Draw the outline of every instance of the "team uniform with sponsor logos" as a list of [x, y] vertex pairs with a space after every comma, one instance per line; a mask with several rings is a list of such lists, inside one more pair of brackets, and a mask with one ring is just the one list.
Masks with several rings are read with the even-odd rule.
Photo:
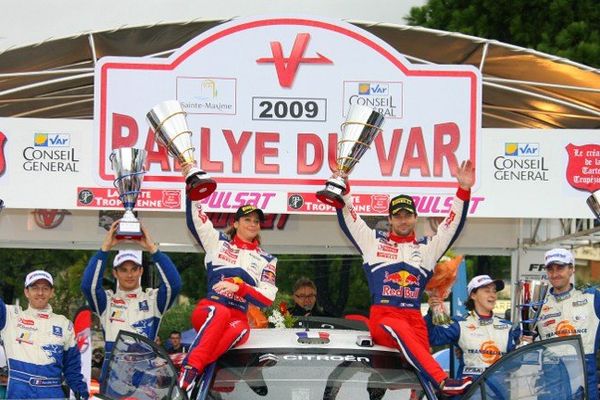
[[[189, 365], [201, 372], [209, 364], [215, 361], [227, 350], [243, 343], [248, 339], [250, 329], [246, 313], [249, 302], [263, 308], [271, 305], [277, 292], [275, 284], [277, 259], [260, 248], [257, 242], [252, 243], [244, 242], [236, 236], [232, 239], [215, 229], [202, 209], [200, 201], [192, 202], [188, 199], [186, 209], [188, 227], [197, 241], [205, 250], [205, 265], [207, 272], [207, 296], [198, 303], [192, 315], [192, 325], [198, 332], [184, 365]], [[235, 293], [217, 292], [211, 288], [222, 279], [238, 284], [239, 290]]]
[[64, 378], [71, 389], [85, 398], [89, 397], [87, 386], [81, 373], [81, 360], [79, 350], [77, 346], [72, 323], [64, 316], [52, 313], [51, 305], [42, 310], [37, 310], [30, 307], [24, 310], [16, 306], [7, 305], [0, 299], [0, 333], [3, 339], [9, 372], [8, 384], [6, 398], [13, 399], [48, 399], [65, 397], [61, 384]]
[[344, 195], [345, 207], [337, 210], [338, 220], [342, 229], [363, 257], [363, 268], [367, 278], [372, 303], [370, 311], [369, 326], [372, 337], [376, 343], [401, 349], [409, 361], [418, 369], [423, 372], [436, 388], [448, 376], [430, 354], [426, 325], [420, 311], [422, 292], [431, 277], [436, 263], [458, 236], [465, 221], [471, 192], [459, 188], [455, 197], [449, 214], [439, 226], [436, 235], [418, 240], [414, 236], [400, 237], [390, 232], [372, 230], [355, 212], [350, 194]]
[[510, 322], [494, 316], [480, 316], [475, 311], [471, 311], [466, 318], [462, 317], [453, 318], [451, 323], [447, 325], [434, 325], [430, 313], [425, 317], [429, 335], [430, 345], [437, 346], [450, 344], [457, 345], [461, 350], [462, 355], [459, 359], [459, 376], [471, 376], [475, 379], [502, 356], [516, 348], [521, 334], [520, 329], [513, 329]]
[[109, 252], [100, 250], [92, 258], [85, 269], [82, 280], [81, 287], [85, 297], [93, 311], [99, 316], [104, 331], [105, 343], [105, 357], [101, 380], [103, 380], [110, 357], [109, 356], [119, 331], [133, 332], [154, 340], [158, 332], [160, 321], [163, 315], [173, 304], [181, 289], [181, 278], [175, 266], [169, 257], [160, 251], [156, 251], [151, 257], [158, 270], [161, 281], [159, 288], [148, 288], [144, 290], [140, 287], [131, 291], [124, 291], [118, 288], [116, 292], [103, 289], [102, 282]]
[[551, 289], [546, 302], [542, 307], [537, 325], [537, 329], [541, 339], [580, 334], [582, 339], [586, 362], [588, 390], [590, 399], [596, 399], [600, 397], [597, 387], [596, 362], [596, 352], [600, 346], [600, 292], [596, 289], [590, 289], [583, 291], [572, 288], [568, 291], [557, 295], [553, 294], [553, 289]]

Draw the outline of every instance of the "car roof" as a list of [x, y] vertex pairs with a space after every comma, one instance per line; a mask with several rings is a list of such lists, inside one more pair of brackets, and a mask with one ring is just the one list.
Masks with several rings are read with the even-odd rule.
[[[398, 352], [397, 349], [387, 347], [374, 344], [372, 347], [360, 346], [356, 344], [358, 336], [365, 336], [370, 337], [368, 332], [355, 330], [325, 329], [311, 329], [308, 331], [302, 328], [266, 328], [264, 329], [252, 329], [248, 341], [241, 345], [236, 347], [236, 349], [263, 349], [267, 348], [272, 349], [278, 348], [311, 349], [344, 349], [376, 351]], [[300, 335], [304, 336], [305, 332], [308, 337], [319, 337], [319, 333], [324, 333], [328, 335], [329, 343], [324, 344], [316, 343], [305, 344], [298, 341]]]

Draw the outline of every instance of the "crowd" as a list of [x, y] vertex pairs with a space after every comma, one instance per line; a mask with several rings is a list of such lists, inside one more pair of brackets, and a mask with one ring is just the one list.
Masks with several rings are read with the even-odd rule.
[[[353, 209], [349, 188], [343, 195], [345, 205], [337, 211], [340, 228], [361, 255], [371, 298], [368, 327], [375, 343], [399, 349], [410, 363], [420, 370], [440, 393], [449, 396], [462, 394], [477, 376], [504, 354], [536, 339], [532, 336], [524, 336], [508, 322], [492, 315], [498, 292], [505, 284], [486, 275], [475, 276], [468, 284], [467, 316], [443, 326], [433, 325], [430, 315], [423, 317], [420, 310], [423, 292], [436, 264], [458, 237], [465, 223], [471, 190], [475, 177], [471, 161], [465, 161], [456, 170], [458, 188], [449, 213], [432, 237], [418, 238], [415, 233], [417, 210], [411, 196], [400, 195], [391, 199], [388, 210], [389, 232], [371, 229]], [[205, 368], [228, 350], [245, 342], [252, 331], [246, 313], [250, 304], [263, 308], [271, 306], [276, 295], [277, 258], [263, 249], [260, 232], [265, 217], [262, 210], [252, 205], [241, 206], [236, 212], [233, 225], [224, 232], [216, 230], [202, 208], [201, 201], [186, 201], [186, 220], [190, 233], [205, 252], [204, 263], [207, 273], [207, 295], [197, 303], [191, 317], [191, 323], [197, 334], [189, 347], [182, 344], [180, 331], [170, 332], [168, 353], [183, 355], [177, 384], [188, 393], [197, 386]], [[115, 290], [102, 288], [102, 281], [111, 250], [123, 241], [116, 236], [117, 220], [111, 226], [99, 250], [90, 260], [83, 274], [81, 288], [89, 305], [99, 318], [104, 332], [105, 347], [93, 350], [93, 374], [102, 381], [106, 375], [106, 365], [119, 330], [138, 333], [152, 340], [156, 340], [161, 318], [174, 303], [181, 289], [182, 282], [176, 266], [155, 244], [146, 228], [142, 227], [142, 236], [134, 247], [119, 251], [113, 258], [110, 271], [117, 283]], [[80, 355], [75, 342], [72, 323], [63, 316], [53, 313], [49, 302], [54, 293], [54, 279], [47, 271], [37, 270], [28, 274], [24, 283], [24, 292], [29, 304], [26, 309], [5, 304], [0, 299], [0, 332], [5, 347], [9, 370], [7, 398], [63, 398], [63, 382], [82, 399], [89, 398], [89, 391], [80, 371]], [[594, 355], [598, 347], [600, 300], [597, 290], [580, 292], [569, 282], [574, 272], [574, 260], [569, 250], [555, 249], [546, 253], [545, 267], [552, 288], [538, 324], [537, 337], [542, 339], [582, 332], [587, 364], [590, 398], [597, 398]], [[292, 316], [330, 316], [317, 304], [317, 287], [309, 278], [300, 278], [293, 287], [294, 305], [288, 310]], [[430, 345], [455, 344], [460, 350], [460, 372], [457, 379], [451, 379], [430, 354]], [[144, 268], [141, 248], [149, 254], [161, 280], [159, 287], [143, 289], [140, 283]], [[431, 295], [428, 300], [431, 308], [444, 300]], [[350, 187], [347, 176], [337, 173], [346, 183]], [[191, 166], [185, 165], [183, 171], [184, 177]], [[492, 344], [482, 353], [483, 343]]]

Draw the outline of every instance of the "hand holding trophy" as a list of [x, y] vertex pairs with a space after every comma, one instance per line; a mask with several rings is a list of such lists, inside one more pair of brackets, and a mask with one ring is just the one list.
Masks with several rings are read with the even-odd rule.
[[161, 103], [152, 108], [147, 114], [147, 121], [155, 132], [156, 141], [161, 145], [167, 149], [170, 155], [177, 159], [182, 166], [187, 165], [191, 165], [185, 179], [187, 195], [191, 200], [200, 200], [212, 194], [216, 188], [216, 182], [207, 175], [206, 172], [196, 167], [196, 162], [194, 156], [194, 149], [191, 139], [192, 133], [189, 129], [186, 120], [186, 114], [183, 110], [181, 104], [175, 100], [169, 100]]
[[346, 120], [341, 126], [342, 133], [337, 145], [337, 171], [327, 180], [325, 189], [317, 192], [316, 196], [320, 201], [338, 208], [344, 207], [343, 196], [347, 190], [345, 179], [352, 170], [380, 132], [384, 121], [383, 115], [369, 107], [357, 105], [352, 105], [350, 109]]
[[136, 203], [145, 171], [144, 166], [146, 159], [147, 153], [144, 149], [130, 148], [121, 148], [113, 150], [110, 156], [110, 160], [117, 179], [112, 182], [119, 192], [119, 196], [125, 208], [125, 212], [118, 225], [115, 236], [118, 239], [140, 239], [143, 235], [140, 224], [133, 213], [133, 209]]
[[519, 280], [517, 287], [517, 292], [515, 296], [517, 315], [515, 321], [520, 321], [523, 327], [523, 335], [528, 336], [534, 336], [535, 328], [549, 289], [549, 283], [538, 280]]

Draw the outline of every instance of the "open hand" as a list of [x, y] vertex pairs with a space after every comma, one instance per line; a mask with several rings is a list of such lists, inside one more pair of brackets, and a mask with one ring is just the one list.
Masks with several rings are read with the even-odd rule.
[[462, 162], [456, 172], [456, 178], [461, 189], [469, 190], [474, 184], [475, 182], [475, 169], [473, 164], [470, 159]]

